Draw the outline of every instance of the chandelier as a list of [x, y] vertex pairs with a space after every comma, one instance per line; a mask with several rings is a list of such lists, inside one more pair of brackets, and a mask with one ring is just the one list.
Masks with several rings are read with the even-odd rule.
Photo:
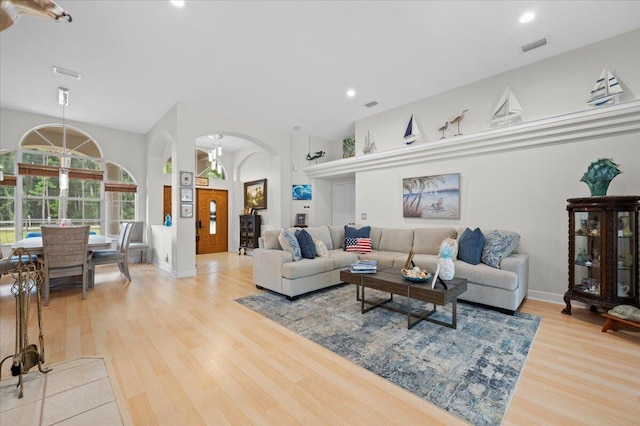
[[66, 149], [66, 136], [65, 113], [65, 108], [68, 104], [69, 98], [69, 90], [65, 88], [59, 87], [58, 90], [58, 102], [62, 107], [62, 139], [63, 151], [59, 173], [59, 186], [61, 191], [68, 190], [69, 186], [69, 180], [68, 161]]
[[218, 134], [214, 135], [209, 135], [209, 138], [218, 140], [218, 144], [216, 148], [215, 146], [208, 151], [208, 159], [211, 164], [211, 170], [215, 169], [218, 174], [222, 174], [222, 166], [220, 158], [222, 155], [222, 148], [220, 142], [222, 135]]

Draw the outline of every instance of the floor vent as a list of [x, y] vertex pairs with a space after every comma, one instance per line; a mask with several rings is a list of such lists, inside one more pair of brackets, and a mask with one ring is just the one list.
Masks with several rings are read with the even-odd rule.
[[375, 106], [378, 105], [378, 102], [374, 101], [372, 101], [364, 105], [365, 107], [370, 108]]
[[525, 53], [532, 50], [543, 46], [547, 44], [547, 40], [548, 39], [545, 38], [541, 39], [525, 45], [521, 47], [523, 53]]

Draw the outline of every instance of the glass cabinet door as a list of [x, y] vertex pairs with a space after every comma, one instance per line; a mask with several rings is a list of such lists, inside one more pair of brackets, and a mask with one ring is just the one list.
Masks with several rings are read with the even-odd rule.
[[627, 211], [619, 211], [617, 214], [618, 231], [617, 229], [617, 268], [616, 297], [635, 297], [636, 287], [636, 275], [632, 272], [636, 270], [635, 265], [637, 243], [635, 240], [636, 231], [635, 215]]
[[574, 290], [583, 293], [592, 294], [596, 296], [601, 296], [605, 290], [603, 284], [602, 270], [603, 243], [602, 226], [601, 224], [602, 216], [600, 212], [587, 211], [575, 211], [574, 250]]

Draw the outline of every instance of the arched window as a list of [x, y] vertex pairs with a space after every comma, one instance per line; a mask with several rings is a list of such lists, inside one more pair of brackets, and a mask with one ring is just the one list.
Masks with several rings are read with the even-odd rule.
[[[195, 151], [196, 177], [202, 177], [226, 180], [227, 178], [225, 168], [220, 161], [220, 172], [215, 168], [209, 160], [209, 155], [207, 151], [197, 148]], [[163, 168], [163, 174], [172, 174], [172, 158], [170, 157], [165, 164]]]
[[[117, 164], [103, 160], [99, 145], [89, 135], [78, 129], [67, 126], [63, 129], [58, 123], [35, 128], [24, 136], [17, 151], [0, 152], [0, 165], [6, 178], [0, 181], [0, 243], [7, 244], [44, 224], [58, 223], [63, 215], [75, 225], [90, 225], [93, 232], [100, 233], [104, 231], [109, 235], [117, 235], [121, 221], [136, 220], [137, 201], [136, 197], [137, 187], [131, 175]], [[68, 194], [66, 206], [60, 205], [60, 166], [68, 170]], [[15, 199], [22, 201], [16, 206]], [[14, 235], [11, 239], [9, 228]]]

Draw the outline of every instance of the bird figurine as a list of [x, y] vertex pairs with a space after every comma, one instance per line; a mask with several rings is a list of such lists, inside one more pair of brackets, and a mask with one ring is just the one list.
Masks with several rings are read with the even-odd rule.
[[455, 117], [454, 119], [450, 121], [450, 124], [457, 124], [457, 133], [453, 136], [457, 136], [462, 135], [460, 132], [459, 125], [460, 127], [460, 122], [464, 119], [465, 115], [465, 113], [469, 111], [470, 110], [466, 109], [462, 111], [459, 116]]
[[442, 132], [442, 137], [439, 139], [444, 139], [445, 137], [444, 133], [447, 128], [448, 128], [449, 122], [445, 122], [445, 124], [440, 128], [437, 130]]
[[72, 17], [61, 6], [50, 0], [0, 0], [0, 32], [5, 30], [12, 26], [19, 18], [22, 15], [38, 16], [58, 22], [64, 21], [68, 22], [72, 22]]

